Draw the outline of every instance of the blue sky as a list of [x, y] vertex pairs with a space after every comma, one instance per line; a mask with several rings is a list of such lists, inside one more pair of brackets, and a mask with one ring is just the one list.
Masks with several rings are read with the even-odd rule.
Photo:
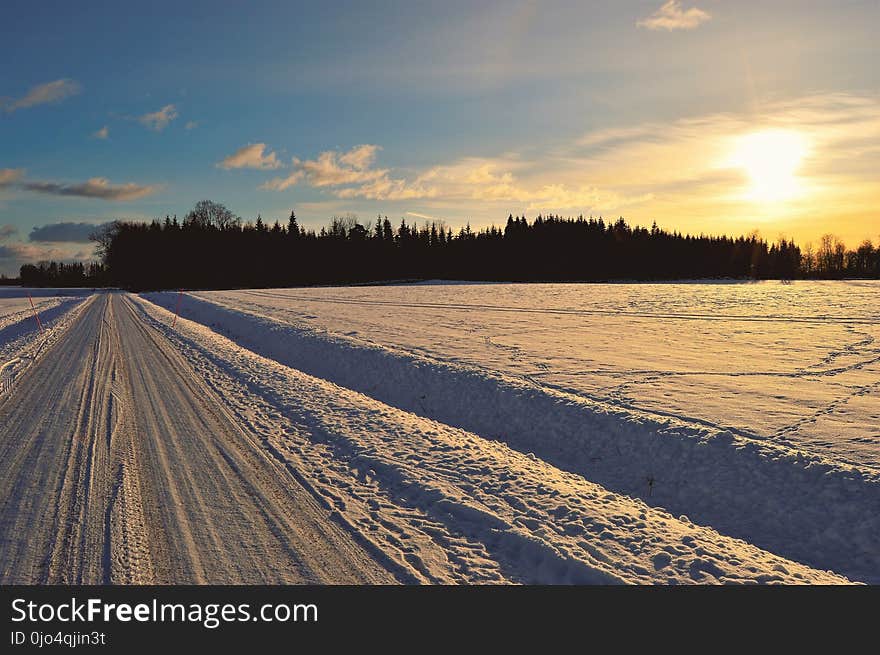
[[[501, 223], [509, 212], [618, 215], [688, 231], [785, 233], [805, 242], [831, 230], [851, 243], [879, 236], [877, 175], [880, 144], [876, 28], [880, 23], [880, 2], [714, 0], [587, 2], [151, 2], [23, 2], [5, 0], [0, 53], [0, 273], [14, 273], [23, 261], [49, 257], [88, 258], [92, 246], [81, 241], [89, 226], [115, 218], [182, 215], [200, 198], [220, 201], [245, 218], [284, 219], [294, 207], [304, 224], [318, 226], [335, 214], [444, 219], [449, 225]], [[769, 178], [780, 192], [765, 192]]]

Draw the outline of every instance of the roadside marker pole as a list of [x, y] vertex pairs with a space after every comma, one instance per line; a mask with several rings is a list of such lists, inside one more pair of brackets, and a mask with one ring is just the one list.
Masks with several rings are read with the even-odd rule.
[[172, 323], [171, 329], [174, 329], [178, 318], [182, 299], [182, 290], [180, 288], [177, 301], [176, 306], [174, 319]]
[[30, 292], [28, 292], [28, 297], [29, 301], [40, 332], [41, 334], [45, 333], [42, 325], [38, 314], [35, 308]]

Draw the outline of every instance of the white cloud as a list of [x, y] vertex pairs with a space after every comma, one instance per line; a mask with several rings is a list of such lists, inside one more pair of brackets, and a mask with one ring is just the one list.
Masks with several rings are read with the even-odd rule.
[[17, 99], [8, 100], [3, 106], [7, 112], [11, 112], [44, 104], [56, 103], [81, 91], [81, 85], [72, 79], [60, 79], [32, 87], [25, 95]]
[[707, 12], [695, 7], [684, 10], [679, 0], [668, 0], [650, 16], [642, 20], [638, 21], [637, 25], [651, 30], [664, 30], [668, 31], [693, 29], [711, 19], [711, 15]]
[[185, 129], [188, 131], [192, 130], [198, 127], [199, 123], [196, 121], [191, 121], [193, 120], [189, 121], [185, 124]]
[[92, 136], [97, 139], [104, 140], [108, 139], [109, 135], [109, 129], [106, 125], [101, 128], [93, 133]]
[[291, 174], [283, 178], [276, 178], [265, 183], [261, 188], [280, 191], [291, 187], [304, 180], [311, 186], [320, 188], [325, 187], [335, 187], [354, 184], [362, 184], [376, 182], [387, 178], [388, 173], [386, 169], [371, 169], [379, 146], [368, 144], [356, 146], [347, 152], [323, 151], [315, 160], [301, 160], [293, 157]]
[[[635, 204], [649, 199], [649, 194], [643, 193], [630, 195], [600, 188], [584, 181], [585, 174], [578, 172], [579, 163], [554, 161], [553, 155], [546, 155], [532, 161], [524, 161], [513, 157], [485, 158], [465, 158], [450, 164], [433, 167], [418, 177], [409, 188], [430, 189], [430, 194], [403, 197], [424, 197], [451, 200], [471, 206], [498, 205], [529, 211], [603, 211]], [[549, 177], [545, 175], [546, 169], [553, 170]]]
[[531, 175], [542, 166], [541, 162], [523, 162], [510, 158], [464, 158], [450, 164], [434, 166], [411, 178], [393, 177], [388, 169], [372, 167], [380, 147], [375, 145], [362, 145], [345, 152], [324, 151], [314, 160], [293, 159], [293, 170], [290, 175], [268, 181], [260, 188], [272, 190], [284, 190], [301, 183], [317, 188], [328, 188], [337, 198], [394, 201], [421, 199], [441, 199], [448, 201], [475, 203], [513, 203], [530, 208], [593, 207], [600, 203], [621, 206], [633, 201], [618, 194], [603, 192], [590, 185], [551, 184], [535, 182], [531, 184], [522, 184], [513, 172], [517, 168]]
[[410, 211], [405, 212], [405, 216], [406, 215], [431, 221], [443, 221], [444, 219], [434, 216], [422, 213]]
[[364, 144], [355, 147], [339, 156], [339, 161], [343, 164], [358, 170], [363, 170], [370, 167], [375, 160], [377, 152], [381, 149], [378, 145], [368, 144]]
[[169, 104], [154, 112], [145, 114], [137, 118], [140, 123], [152, 130], [159, 132], [165, 129], [169, 123], [178, 117], [178, 112], [174, 104]]
[[294, 168], [303, 171], [310, 184], [316, 187], [336, 186], [373, 181], [383, 177], [387, 174], [387, 170], [369, 168], [372, 162], [372, 153], [364, 154], [365, 146], [358, 146], [347, 152], [341, 154], [335, 151], [326, 151], [321, 153], [316, 160], [301, 161], [294, 158]]
[[305, 174], [303, 170], [295, 170], [289, 176], [282, 178], [274, 178], [266, 182], [260, 186], [260, 189], [267, 190], [282, 191], [298, 184], [303, 178]]
[[24, 169], [18, 169], [7, 168], [3, 169], [0, 169], [0, 188], [12, 185], [20, 180], [24, 174]]
[[418, 198], [431, 198], [436, 196], [437, 190], [424, 184], [422, 180], [416, 180], [412, 184], [401, 178], [391, 178], [389, 169], [373, 168], [376, 156], [381, 147], [374, 144], [361, 144], [345, 152], [324, 151], [314, 160], [305, 160], [293, 159], [293, 171], [289, 176], [268, 181], [261, 188], [273, 190], [284, 190], [303, 181], [312, 187], [321, 188], [331, 188], [333, 194], [339, 198], [348, 199], [361, 198], [377, 200], [398, 200]]
[[435, 198], [439, 192], [436, 187], [427, 187], [419, 183], [411, 184], [404, 179], [392, 179], [385, 175], [377, 179], [357, 187], [346, 188], [335, 191], [336, 196], [342, 198], [362, 198], [378, 200], [400, 200], [422, 198]]
[[283, 165], [277, 158], [276, 153], [271, 151], [266, 151], [267, 147], [265, 143], [253, 143], [245, 146], [225, 158], [220, 162], [215, 165], [220, 168], [228, 170], [233, 169], [241, 169], [245, 168], [266, 170], [279, 168]]

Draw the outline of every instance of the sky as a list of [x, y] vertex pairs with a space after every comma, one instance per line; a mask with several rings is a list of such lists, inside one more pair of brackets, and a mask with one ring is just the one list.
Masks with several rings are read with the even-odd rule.
[[876, 64], [880, 1], [625, 0], [609, 1], [282, 2], [4, 2], [0, 43], [0, 273], [14, 275], [22, 263], [44, 259], [88, 259], [94, 251], [87, 235], [107, 220], [182, 216], [201, 198], [221, 202], [246, 220], [286, 221], [292, 208], [305, 226], [318, 227], [335, 215], [355, 213], [365, 222], [386, 214], [394, 223], [443, 219], [449, 226], [503, 224], [508, 214], [625, 217], [629, 222], [695, 233], [740, 234], [757, 230], [771, 241], [783, 235], [805, 244], [831, 231], [853, 247], [867, 237], [880, 243], [880, 71]]

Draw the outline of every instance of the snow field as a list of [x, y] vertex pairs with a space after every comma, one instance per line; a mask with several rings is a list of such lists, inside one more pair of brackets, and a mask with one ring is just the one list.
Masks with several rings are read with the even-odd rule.
[[[33, 321], [33, 315], [30, 304], [27, 297], [6, 297], [0, 296], [0, 331], [14, 324], [24, 321], [29, 318]], [[62, 300], [58, 298], [36, 298], [33, 303], [38, 312], [42, 312], [50, 309], [58, 305]]]
[[[267, 437], [267, 445], [312, 485], [344, 523], [368, 538], [420, 581], [626, 582], [841, 581], [783, 557], [805, 540], [804, 550], [824, 569], [833, 561], [868, 578], [877, 571], [871, 548], [861, 541], [876, 537], [877, 523], [866, 526], [860, 514], [855, 526], [844, 524], [869, 503], [860, 496], [878, 484], [856, 471], [797, 452], [756, 443], [726, 432], [622, 410], [468, 368], [313, 332], [187, 297], [182, 314], [176, 335], [166, 328], [174, 308], [176, 294], [145, 294], [138, 304], [238, 409], [239, 415]], [[720, 534], [704, 515], [730, 522], [752, 543]], [[806, 491], [823, 506], [799, 510], [786, 494]], [[754, 545], [753, 532], [782, 547], [773, 554]], [[815, 524], [830, 517], [843, 538], [831, 538]], [[773, 522], [788, 520], [786, 528], [807, 530], [801, 535], [773, 528]], [[829, 499], [848, 514], [840, 521], [827, 508]], [[773, 519], [754, 515], [767, 510]], [[859, 545], [844, 544], [852, 536]]]
[[790, 285], [774, 283], [610, 284], [516, 284], [421, 285], [200, 292], [194, 295], [229, 308], [263, 316], [307, 330], [325, 331], [346, 339], [419, 354], [430, 359], [461, 364], [582, 397], [731, 431], [742, 436], [768, 440], [843, 462], [880, 471], [880, 424], [859, 399], [880, 400], [880, 316], [876, 301], [880, 282], [802, 282]]

